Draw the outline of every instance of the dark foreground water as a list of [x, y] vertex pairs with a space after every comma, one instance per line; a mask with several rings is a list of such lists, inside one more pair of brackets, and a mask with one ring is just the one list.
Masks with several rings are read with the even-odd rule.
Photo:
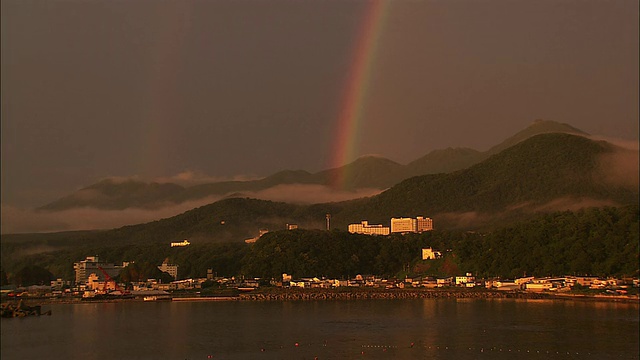
[[54, 315], [19, 319], [1, 319], [1, 356], [3, 360], [14, 359], [316, 359], [462, 359], [639, 359], [639, 317], [637, 304], [597, 302], [501, 299], [486, 300], [437, 299], [302, 302], [169, 302], [147, 303], [139, 302], [64, 304], [45, 306], [43, 310], [51, 309]]

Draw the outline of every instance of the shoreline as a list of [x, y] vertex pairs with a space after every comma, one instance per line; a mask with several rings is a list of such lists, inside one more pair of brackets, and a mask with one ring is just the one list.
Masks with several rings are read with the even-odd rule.
[[[640, 304], [640, 297], [636, 296], [564, 293], [513, 291], [453, 289], [303, 289], [281, 288], [269, 288], [267, 289], [259, 289], [230, 296], [198, 296], [194, 293], [187, 296], [174, 296], [171, 301], [183, 302], [222, 301], [320, 301], [343, 300], [392, 300], [415, 299], [520, 299], [543, 300], [565, 300], [603, 302], [614, 302]], [[22, 299], [26, 303], [42, 305], [123, 302], [143, 302], [142, 298], [130, 299], [117, 299], [83, 300], [79, 298], [32, 298], [3, 298], [1, 302], [6, 303], [17, 302]]]

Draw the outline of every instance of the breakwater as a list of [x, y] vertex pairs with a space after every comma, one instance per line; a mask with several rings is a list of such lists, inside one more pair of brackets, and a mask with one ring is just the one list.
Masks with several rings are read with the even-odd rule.
[[353, 290], [349, 291], [325, 289], [284, 289], [276, 291], [244, 293], [238, 295], [239, 300], [250, 301], [287, 301], [310, 300], [345, 300], [406, 299], [438, 298], [459, 299], [488, 299], [511, 298], [534, 299], [548, 299], [553, 297], [548, 294], [542, 293], [531, 293], [508, 291], [480, 291], [476, 290], [472, 291], [448, 290], [418, 290], [414, 289], [408, 290], [403, 289], [385, 290]]
[[[515, 291], [503, 291], [484, 289], [369, 289], [358, 288], [348, 289], [341, 288], [335, 289], [265, 288], [261, 288], [250, 292], [224, 296], [198, 296], [173, 296], [173, 301], [181, 302], [198, 301], [298, 301], [345, 300], [372, 300], [381, 299], [385, 300], [404, 299], [535, 299], [620, 302], [640, 304], [640, 298], [636, 295], [619, 296], [607, 295], [595, 295], [568, 293], [535, 292]], [[83, 302], [80, 297], [74, 298], [35, 298], [28, 300], [40, 304], [71, 304]], [[143, 301], [143, 299], [112, 299], [94, 300], [90, 302], [102, 302]], [[2, 299], [2, 303], [9, 302], [15, 302], [15, 300]]]

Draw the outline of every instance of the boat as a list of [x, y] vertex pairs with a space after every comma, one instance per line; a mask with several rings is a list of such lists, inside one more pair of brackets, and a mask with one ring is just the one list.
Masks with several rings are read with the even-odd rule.
[[144, 296], [143, 298], [143, 301], [147, 302], [158, 301], [171, 301], [172, 299], [170, 296], [166, 295], [152, 295], [148, 296]]

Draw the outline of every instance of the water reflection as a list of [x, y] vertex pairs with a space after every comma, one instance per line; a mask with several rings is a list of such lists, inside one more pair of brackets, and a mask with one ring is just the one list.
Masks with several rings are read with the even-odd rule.
[[42, 318], [8, 319], [2, 321], [2, 359], [40, 358], [101, 359], [125, 358], [200, 359], [254, 359], [344, 359], [362, 358], [377, 359], [435, 359], [522, 358], [526, 359], [557, 358], [638, 358], [638, 304], [602, 303], [574, 301], [539, 301], [500, 299], [483, 300], [426, 299], [416, 300], [331, 301], [311, 302], [218, 302], [96, 303], [52, 306], [54, 316]]

